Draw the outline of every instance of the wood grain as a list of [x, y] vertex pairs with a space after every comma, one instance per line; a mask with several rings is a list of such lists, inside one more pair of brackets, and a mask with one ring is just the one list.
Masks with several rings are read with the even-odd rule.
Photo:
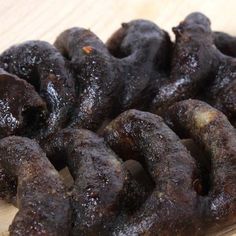
[[[93, 0], [16, 0], [0, 0], [0, 52], [12, 45], [26, 40], [35, 39], [45, 40], [53, 43], [58, 34], [69, 27], [78, 26], [89, 28], [99, 36], [104, 41], [119, 27], [121, 22], [126, 22], [132, 19], [141, 18], [145, 18], [153, 21], [172, 35], [171, 28], [176, 25], [188, 14], [193, 11], [200, 11], [207, 15], [212, 21], [212, 28], [215, 30], [221, 30], [236, 35], [235, 10], [236, 4], [236, 0], [229, 0], [227, 1], [221, 0], [164, 0]], [[8, 227], [18, 209], [12, 206], [0, 200], [0, 236], [6, 234], [1, 232], [7, 232]], [[227, 235], [236, 235], [229, 231]]]
[[1, 200], [0, 201], [0, 236], [7, 234], [7, 231], [10, 224], [17, 211], [17, 208], [16, 208], [10, 204], [8, 204], [5, 202]]

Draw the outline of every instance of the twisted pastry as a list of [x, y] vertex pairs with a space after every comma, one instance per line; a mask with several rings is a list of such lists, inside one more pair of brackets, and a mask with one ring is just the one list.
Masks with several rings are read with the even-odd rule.
[[[184, 21], [179, 24], [179, 26], [172, 28], [176, 36], [176, 42], [173, 54], [171, 72], [169, 82], [159, 88], [155, 98], [152, 102], [151, 110], [156, 113], [160, 113], [175, 102], [188, 98], [196, 97], [199, 92], [204, 90], [204, 87], [207, 86], [206, 96], [204, 99], [217, 108], [221, 110], [229, 117], [234, 117], [236, 113], [235, 98], [235, 59], [222, 54], [215, 46], [213, 42], [213, 34], [210, 27], [210, 20], [204, 15], [200, 13], [192, 13], [186, 17]], [[228, 93], [228, 97], [224, 95]]]
[[187, 100], [176, 103], [168, 109], [166, 119], [172, 128], [174, 128], [178, 132], [184, 132], [194, 139], [206, 152], [211, 162], [211, 171], [210, 175], [211, 179], [211, 186], [208, 195], [203, 199], [201, 204], [205, 207], [204, 219], [206, 226], [206, 231], [215, 232], [233, 224], [236, 222], [236, 218], [235, 214], [236, 208], [236, 189], [235, 180], [236, 176], [235, 172], [236, 164], [236, 131], [229, 122], [225, 115], [204, 102], [196, 100]]
[[104, 135], [107, 142], [114, 151], [123, 159], [131, 159], [138, 160], [144, 167], [150, 175], [155, 183], [155, 187], [147, 200], [141, 205], [139, 209], [132, 214], [123, 215], [118, 219], [113, 232], [114, 235], [142, 235], [146, 234], [151, 235], [188, 235], [193, 232], [198, 232], [201, 227], [198, 217], [199, 211], [197, 207], [198, 196], [192, 185], [195, 179], [196, 168], [194, 160], [182, 144], [179, 139], [164, 123], [161, 118], [153, 114], [134, 110], [130, 110], [123, 113], [114, 120], [106, 127]]
[[[6, 72], [0, 68], [0, 138], [8, 136], [14, 134], [21, 134], [25, 133], [29, 135], [33, 135], [40, 127], [40, 120], [43, 120], [46, 110], [46, 105], [44, 102], [32, 86], [25, 81], [13, 75]], [[31, 118], [33, 120], [31, 123]]]
[[216, 46], [222, 53], [232, 57], [236, 57], [236, 38], [232, 36], [222, 32], [214, 32], [214, 43]]
[[[105, 44], [91, 31], [81, 28], [68, 29], [58, 36], [53, 46], [43, 41], [30, 41], [13, 47], [0, 54], [0, 68], [0, 139], [0, 180], [0, 197], [13, 202], [17, 193], [17, 204], [20, 209], [10, 228], [11, 235], [146, 235], [202, 235], [216, 232], [235, 223], [236, 201], [235, 175], [236, 141], [236, 131], [222, 113], [203, 102], [195, 100], [177, 101], [191, 97], [201, 98], [226, 114], [233, 124], [236, 119], [236, 94], [234, 37], [218, 32], [211, 32], [209, 19], [201, 13], [192, 13], [173, 30], [176, 36], [174, 48], [167, 33], [151, 22], [143, 20], [136, 20], [122, 25]], [[58, 174], [47, 159], [46, 155], [57, 169], [67, 166], [74, 180], [73, 188], [68, 192], [71, 201], [71, 205]], [[134, 110], [127, 111], [118, 116], [104, 130], [105, 122], [128, 108], [151, 109], [154, 113], [162, 114], [169, 128], [159, 116], [150, 113]], [[33, 140], [15, 136], [3, 138], [14, 134], [36, 138], [43, 150]], [[76, 128], [87, 128], [98, 132], [104, 139], [89, 130]], [[191, 139], [181, 141], [178, 137]]]
[[29, 139], [15, 136], [0, 139], [0, 164], [12, 177], [17, 178], [18, 185], [17, 188], [17, 203], [19, 210], [14, 219], [9, 229], [11, 235], [33, 235], [68, 235], [70, 227], [70, 207], [69, 200], [66, 196], [64, 186], [58, 174], [50, 163], [42, 150], [37, 143]]
[[119, 98], [120, 108], [123, 111], [132, 108], [139, 108], [146, 109], [147, 106], [153, 98], [158, 87], [166, 78], [166, 74], [169, 68], [172, 45], [168, 33], [161, 29], [155, 23], [145, 20], [134, 20], [127, 23], [123, 23], [121, 28], [116, 31], [109, 39], [106, 44], [109, 50], [115, 57], [119, 58], [116, 63], [120, 63], [122, 67], [121, 76], [123, 79], [124, 86]]
[[46, 136], [56, 131], [67, 123], [68, 113], [72, 107], [74, 100], [74, 83], [71, 77], [71, 74], [67, 67], [68, 67], [62, 56], [53, 46], [46, 42], [40, 41], [29, 41], [27, 42], [13, 46], [0, 55], [0, 66], [10, 73], [14, 74], [32, 84], [35, 88], [46, 101], [48, 106], [49, 112], [45, 128], [41, 132], [41, 136]]
[[[88, 130], [64, 129], [50, 138], [44, 145], [44, 149], [50, 159], [54, 162], [58, 159], [63, 158], [69, 169], [75, 182], [71, 194], [71, 198], [73, 210], [73, 225], [71, 235], [109, 235], [111, 225], [127, 200], [133, 204], [131, 199], [144, 198], [146, 194], [144, 189], [140, 188], [133, 180], [131, 184], [131, 177], [126, 170], [122, 167], [122, 163], [112, 150], [104, 143], [104, 140]], [[133, 193], [129, 191], [135, 189]]]
[[[130, 107], [145, 106], [149, 103], [157, 86], [163, 78], [163, 74], [167, 67], [171, 48], [171, 43], [168, 34], [151, 22], [143, 20], [135, 20], [121, 26], [123, 27], [114, 34], [107, 43], [107, 47], [103, 44], [99, 38], [90, 31], [80, 28], [74, 28], [67, 30], [60, 34], [54, 44], [63, 55], [70, 61], [79, 85], [79, 96], [76, 108], [70, 124], [71, 127], [84, 128], [95, 130], [101, 125], [105, 118], [117, 113]], [[118, 58], [113, 57], [110, 52], [118, 57]]]
[[78, 84], [78, 100], [70, 123], [70, 127], [77, 128], [87, 128], [95, 130], [101, 125], [105, 118], [110, 115], [114, 105], [120, 91], [121, 86], [120, 78], [116, 75], [118, 74], [116, 64], [105, 46], [99, 38], [90, 31], [82, 28], [73, 28], [65, 31], [59, 35], [54, 44], [62, 54], [69, 58]]

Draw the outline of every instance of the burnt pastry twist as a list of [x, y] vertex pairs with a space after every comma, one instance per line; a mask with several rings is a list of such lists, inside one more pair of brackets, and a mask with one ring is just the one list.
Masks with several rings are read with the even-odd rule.
[[121, 112], [131, 108], [140, 108], [145, 109], [154, 97], [156, 90], [162, 83], [166, 79], [170, 64], [170, 60], [172, 48], [172, 43], [168, 34], [168, 33], [161, 29], [155, 24], [146, 20], [135, 20], [128, 23], [123, 23], [121, 28], [116, 31], [109, 39], [106, 44], [110, 52], [118, 59], [116, 63], [120, 63], [122, 67], [121, 73], [119, 76], [123, 78], [124, 85], [119, 98]]
[[57, 172], [47, 158], [43, 151], [36, 142], [26, 138], [13, 136], [0, 139], [0, 166], [13, 178], [17, 178], [17, 205], [19, 209], [9, 229], [11, 235], [68, 235], [69, 233], [71, 221], [71, 211], [69, 201], [63, 184]]
[[[236, 199], [235, 171], [236, 165], [236, 131], [229, 122], [226, 116], [219, 111], [210, 106], [204, 102], [190, 99], [191, 100], [182, 101], [175, 104], [168, 109], [166, 117], [166, 120], [170, 126], [180, 135], [187, 135], [193, 139], [205, 152], [207, 154], [204, 158], [208, 158], [211, 164], [210, 179], [210, 189], [207, 195], [201, 200], [201, 204], [204, 210], [204, 218], [206, 231], [214, 232], [235, 223]], [[198, 161], [204, 162], [203, 158]]]
[[[166, 120], [171, 127], [180, 135], [187, 135], [193, 139], [204, 151], [204, 157], [198, 157], [192, 158], [179, 139], [163, 122], [161, 118], [152, 114], [133, 110], [127, 111], [123, 113], [110, 123], [105, 130], [105, 139], [115, 152], [122, 158], [131, 158], [139, 161], [149, 173], [155, 183], [153, 191], [149, 197], [140, 207], [137, 211], [132, 214], [123, 214], [117, 219], [117, 223], [114, 227], [113, 235], [171, 235], [175, 234], [182, 235], [204, 235], [207, 233], [215, 233], [224, 228], [230, 226], [235, 223], [235, 206], [236, 191], [235, 178], [236, 142], [236, 132], [225, 116], [219, 111], [203, 102], [195, 100], [186, 100], [178, 103], [169, 108], [166, 114]], [[204, 188], [207, 183], [199, 183], [199, 174], [196, 166], [202, 168], [200, 171], [210, 170], [210, 187]], [[208, 158], [207, 162], [204, 158]], [[192, 145], [188, 143], [187, 146]]]
[[44, 129], [39, 134], [44, 137], [56, 131], [61, 128], [66, 124], [68, 117], [68, 113], [72, 108], [74, 100], [74, 83], [69, 68], [61, 54], [53, 46], [46, 42], [42, 41], [30, 41], [13, 46], [0, 55], [0, 67], [1, 67], [8, 72], [14, 74], [32, 84], [36, 90], [47, 103], [49, 112]]
[[106, 116], [109, 116], [114, 105], [115, 100], [118, 96], [121, 86], [120, 78], [117, 77], [118, 72], [117, 71], [116, 64], [105, 46], [99, 38], [90, 31], [82, 28], [73, 28], [65, 31], [59, 35], [54, 44], [63, 55], [70, 60], [75, 76], [77, 83], [78, 97], [74, 112], [70, 123], [70, 127], [77, 128], [87, 128], [95, 130], [100, 126]]
[[[228, 120], [234, 123], [236, 119], [235, 41], [234, 37], [221, 33], [211, 31], [209, 18], [200, 13], [192, 13], [173, 30], [177, 39], [173, 46], [167, 33], [151, 22], [143, 20], [136, 20], [122, 25], [105, 44], [89, 30], [78, 28], [68, 29], [58, 36], [53, 46], [43, 41], [31, 41], [11, 47], [0, 55], [0, 100], [0, 139], [0, 175], [0, 197], [17, 204], [19, 210], [10, 227], [10, 235], [168, 235], [203, 235], [216, 232], [235, 223], [236, 201], [235, 175], [236, 143], [236, 132]], [[59, 169], [67, 166], [74, 180], [72, 188], [66, 190], [55, 168]], [[162, 116], [136, 110], [124, 111], [131, 108], [148, 109]], [[33, 140], [16, 136], [6, 137], [14, 134], [36, 138], [42, 148]], [[216, 108], [214, 108], [202, 101], [194, 100], [179, 101], [190, 97], [205, 100]], [[117, 117], [105, 127], [106, 119]], [[100, 136], [88, 130], [77, 128], [86, 128], [98, 132]], [[116, 117], [122, 111], [126, 112]]]
[[74, 180], [75, 181], [71, 191], [71, 199], [73, 211], [73, 222], [71, 235], [110, 235], [111, 226], [122, 208], [128, 205], [124, 202], [130, 201], [129, 209], [134, 205], [131, 200], [139, 201], [138, 198], [143, 200], [146, 194], [146, 190], [139, 185], [134, 181], [129, 173], [123, 166], [121, 161], [116, 155], [105, 143], [103, 139], [92, 132], [88, 130], [81, 129], [70, 129], [62, 130], [50, 138], [44, 145], [44, 149], [53, 163], [62, 162], [64, 158], [64, 164], [67, 165]]
[[150, 175], [155, 184], [153, 191], [144, 203], [132, 214], [124, 214], [118, 219], [113, 231], [113, 235], [189, 235], [190, 232], [197, 232], [201, 226], [199, 219], [199, 209], [197, 208], [198, 196], [193, 187], [193, 183], [196, 177], [196, 166], [194, 160], [175, 133], [163, 122], [162, 118], [150, 113], [134, 110], [130, 110], [123, 113], [115, 119], [106, 127], [104, 135], [105, 139], [112, 149], [123, 159], [133, 159], [139, 161]]
[[[169, 81], [164, 85], [158, 88], [156, 96], [152, 102], [151, 110], [156, 113], [160, 113], [173, 103], [184, 99], [196, 97], [205, 92], [205, 95], [201, 97], [203, 99], [222, 111], [229, 117], [234, 118], [236, 113], [235, 99], [235, 66], [236, 60], [221, 53], [214, 44], [214, 35], [211, 30], [210, 25], [210, 20], [204, 15], [200, 13], [192, 13], [186, 17], [184, 21], [179, 24], [179, 26], [172, 28], [176, 36], [176, 42], [174, 46], [170, 76]], [[223, 49], [219, 41], [217, 37], [215, 41], [218, 46], [222, 51], [227, 53], [227, 51]]]
[[34, 87], [25, 81], [12, 74], [10, 74], [0, 68], [0, 138], [1, 138], [15, 134], [19, 135], [24, 134], [33, 135], [40, 127], [40, 120], [42, 120], [45, 115], [46, 111], [46, 105], [45, 103], [35, 90]]
[[172, 45], [169, 38], [168, 34], [153, 23], [145, 20], [136, 20], [122, 25], [122, 28], [117, 31], [107, 42], [107, 46], [103, 44], [99, 38], [90, 31], [82, 28], [74, 28], [64, 31], [57, 39], [54, 44], [65, 57], [70, 60], [78, 85], [79, 95], [74, 114], [71, 120], [70, 127], [85, 128], [96, 130], [101, 125], [105, 118], [131, 107], [144, 107], [153, 98], [155, 89], [165, 77], [163, 72], [167, 70]]
[[236, 39], [235, 37], [225, 33], [221, 32], [214, 32], [214, 43], [216, 46], [222, 53], [232, 57], [236, 57]]

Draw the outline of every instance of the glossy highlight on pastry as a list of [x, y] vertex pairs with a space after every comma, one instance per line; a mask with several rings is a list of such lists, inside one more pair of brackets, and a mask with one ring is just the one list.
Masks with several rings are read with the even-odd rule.
[[[195, 12], [190, 14], [173, 29], [176, 39], [172, 42], [167, 32], [151, 21], [139, 19], [125, 23], [104, 43], [90, 30], [78, 27], [67, 29], [58, 36], [53, 44], [37, 40], [25, 42], [11, 47], [0, 54], [0, 198], [15, 205], [19, 210], [9, 228], [9, 233], [14, 236], [35, 235], [59, 236], [63, 235], [104, 236], [137, 236], [146, 235], [155, 236], [190, 235], [199, 236], [216, 233], [236, 223], [236, 184], [235, 180], [236, 158], [236, 80], [235, 37], [225, 33], [212, 31], [210, 21], [203, 13]], [[59, 175], [62, 169], [67, 169], [67, 174], [71, 179], [70, 185]]]

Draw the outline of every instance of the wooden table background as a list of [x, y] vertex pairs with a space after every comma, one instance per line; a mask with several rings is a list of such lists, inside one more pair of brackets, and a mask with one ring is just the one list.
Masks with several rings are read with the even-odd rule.
[[[53, 43], [57, 35], [64, 30], [70, 27], [77, 26], [89, 28], [99, 36], [104, 41], [119, 27], [121, 22], [126, 22], [132, 19], [141, 18], [152, 20], [162, 28], [168, 31], [173, 38], [171, 28], [176, 25], [188, 14], [193, 11], [200, 11], [207, 15], [212, 21], [212, 28], [215, 30], [221, 30], [236, 35], [236, 26], [235, 17], [236, 0], [230, 0], [163, 0], [84, 0], [0, 0], [0, 52], [12, 45], [26, 40], [35, 39], [45, 40]], [[7, 235], [7, 230], [17, 210], [12, 206], [0, 200], [0, 236]], [[230, 235], [236, 235], [231, 233]]]

